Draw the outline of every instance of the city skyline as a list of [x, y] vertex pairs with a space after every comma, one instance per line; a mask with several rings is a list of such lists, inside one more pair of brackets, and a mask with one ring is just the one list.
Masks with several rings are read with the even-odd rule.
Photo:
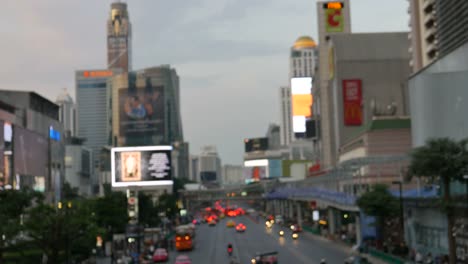
[[[185, 138], [190, 144], [191, 153], [198, 154], [203, 145], [217, 145], [223, 164], [241, 164], [243, 149], [243, 138], [264, 136], [270, 122], [279, 123], [279, 103], [277, 87], [288, 85], [288, 58], [290, 48], [299, 35], [310, 35], [317, 41], [317, 17], [315, 1], [295, 1], [295, 6], [281, 0], [240, 2], [210, 0], [202, 3], [170, 2], [127, 2], [133, 25], [133, 64], [135, 70], [169, 63], [180, 75], [181, 106]], [[54, 101], [66, 86], [76, 103], [74, 79], [75, 70], [106, 67], [106, 23], [112, 1], [95, 2], [90, 0], [75, 2], [61, 2], [49, 0], [38, 3], [4, 3], [5, 14], [1, 19], [8, 41], [0, 52], [3, 59], [0, 65], [0, 88], [7, 89], [34, 91]], [[372, 1], [352, 2], [351, 9], [352, 32], [408, 31], [407, 0], [387, 1], [378, 6]], [[257, 102], [262, 98], [262, 106]]]

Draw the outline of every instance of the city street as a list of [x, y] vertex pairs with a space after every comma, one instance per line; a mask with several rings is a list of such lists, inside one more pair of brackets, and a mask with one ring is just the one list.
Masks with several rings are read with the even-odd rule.
[[[223, 219], [215, 226], [209, 226], [205, 224], [197, 226], [196, 235], [196, 245], [194, 251], [182, 252], [171, 252], [171, 256], [170, 263], [172, 263], [177, 255], [184, 254], [189, 256], [194, 264], [203, 263], [229, 263], [229, 257], [227, 253], [227, 247], [228, 243], [232, 244], [234, 249], [233, 255], [238, 261], [238, 263], [250, 263], [256, 252], [267, 252], [276, 251], [280, 254], [278, 263], [297, 263], [318, 264], [322, 258], [326, 259], [328, 263], [342, 263], [347, 255], [340, 246], [316, 238], [305, 231], [300, 234], [297, 240], [293, 240], [289, 229], [284, 228], [285, 233], [284, 237], [278, 236], [279, 226], [275, 225], [273, 229], [269, 230], [265, 227], [265, 222], [261, 221], [257, 224], [245, 215], [240, 217]], [[226, 223], [229, 219], [233, 219], [237, 223], [244, 223], [247, 227], [246, 233], [237, 233], [235, 229], [226, 227]]]

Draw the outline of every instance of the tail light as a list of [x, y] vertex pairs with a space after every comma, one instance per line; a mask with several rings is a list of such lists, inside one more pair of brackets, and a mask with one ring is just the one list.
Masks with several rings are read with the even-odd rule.
[[178, 241], [181, 241], [181, 237], [177, 236], [179, 237], [176, 237], [177, 242]]
[[189, 236], [185, 236], [185, 240], [189, 240], [191, 238]]

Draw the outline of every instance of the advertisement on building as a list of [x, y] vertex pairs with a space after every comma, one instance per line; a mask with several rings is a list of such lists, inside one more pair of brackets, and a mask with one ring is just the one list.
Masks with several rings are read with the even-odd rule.
[[342, 84], [343, 86], [343, 106], [344, 126], [359, 126], [363, 124], [362, 101], [362, 81], [359, 79], [355, 79], [351, 80], [343, 80]]
[[334, 33], [343, 32], [344, 28], [344, 19], [342, 9], [342, 7], [331, 5], [324, 5], [325, 10], [325, 15], [324, 19], [325, 19], [326, 32], [329, 33]]
[[43, 177], [47, 176], [48, 169], [49, 145], [47, 139], [39, 134], [17, 126], [14, 126], [13, 141], [14, 151], [13, 149], [14, 159], [14, 174], [16, 175], [34, 177]]
[[264, 151], [268, 149], [268, 138], [264, 138], [255, 138], [245, 139], [244, 141], [245, 151], [246, 153], [250, 152], [259, 151]]
[[268, 160], [268, 171], [269, 173], [268, 178], [282, 177], [282, 160], [276, 159], [272, 159]]
[[312, 97], [312, 77], [305, 77], [301, 78], [291, 78], [291, 88], [293, 116], [293, 133], [306, 133], [306, 120], [310, 119], [312, 115], [311, 111], [312, 107], [313, 98]]
[[112, 36], [108, 38], [108, 64], [109, 68], [114, 69], [120, 69], [124, 71], [128, 71], [128, 66], [129, 62], [127, 37], [123, 36], [116, 37]]
[[153, 142], [151, 137], [155, 136], [164, 137], [164, 132], [165, 122], [164, 118], [165, 114], [164, 99], [164, 86], [158, 86], [154, 87], [150, 86], [145, 88], [139, 88], [121, 89], [119, 92], [119, 118], [120, 122], [119, 127], [120, 135], [126, 138], [127, 142], [133, 139], [138, 139], [138, 142]]
[[252, 160], [244, 161], [244, 169], [243, 167], [244, 179], [247, 184], [251, 182], [260, 181], [261, 179], [265, 179], [269, 177], [268, 167], [270, 162], [266, 159], [259, 159], [257, 160]]
[[173, 185], [172, 176], [172, 167], [171, 158], [172, 146], [148, 146], [146, 147], [126, 147], [112, 148], [111, 155], [111, 160], [112, 186], [115, 187], [142, 186]]

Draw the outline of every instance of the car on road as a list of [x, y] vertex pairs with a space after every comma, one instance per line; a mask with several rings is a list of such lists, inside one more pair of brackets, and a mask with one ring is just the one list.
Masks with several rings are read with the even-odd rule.
[[251, 263], [254, 264], [277, 264], [278, 262], [278, 252], [274, 251], [275, 252], [261, 253], [257, 253], [254, 258], [251, 259]]
[[246, 210], [246, 213], [252, 215], [250, 214], [254, 214], [256, 211], [254, 210], [256, 209], [250, 208]]
[[192, 262], [190, 258], [186, 255], [180, 255], [176, 257], [174, 264], [192, 264]]
[[302, 227], [297, 224], [292, 224], [290, 227], [293, 232], [302, 232]]
[[233, 220], [229, 220], [228, 222], [227, 220], [226, 227], [235, 227], [236, 225], [236, 224]]
[[209, 223], [209, 226], [216, 226], [216, 221], [215, 220], [211, 220]]
[[242, 223], [239, 223], [236, 227], [236, 231], [239, 232], [244, 232], [246, 230], [246, 226]]
[[362, 256], [357, 255], [355, 256], [351, 256], [345, 259], [344, 264], [371, 264], [371, 263], [367, 258]]
[[276, 215], [275, 217], [275, 221], [277, 224], [282, 225], [284, 222], [284, 220], [282, 216], [280, 215]]
[[168, 257], [169, 258], [167, 250], [164, 248], [157, 248], [154, 253], [153, 257], [153, 261], [156, 262], [164, 262], [168, 261]]

